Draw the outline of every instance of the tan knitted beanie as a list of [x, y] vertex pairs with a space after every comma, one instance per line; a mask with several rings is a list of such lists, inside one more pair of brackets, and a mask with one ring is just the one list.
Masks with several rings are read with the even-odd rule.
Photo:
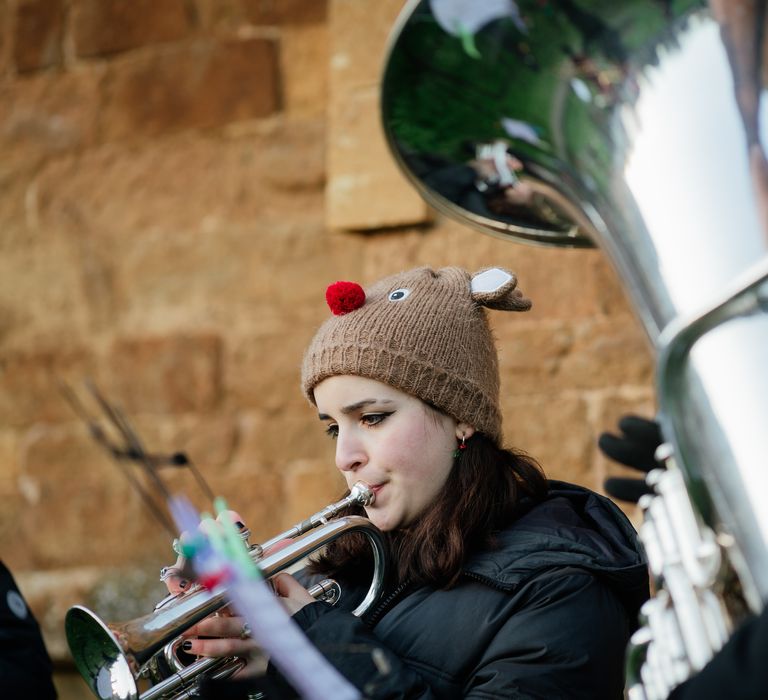
[[387, 277], [364, 291], [354, 283], [338, 282], [328, 288], [326, 297], [334, 315], [321, 326], [305, 353], [302, 370], [302, 389], [310, 401], [314, 403], [313, 387], [329, 376], [348, 374], [374, 379], [395, 387], [432, 405], [458, 420], [467, 423], [501, 444], [501, 416], [499, 408], [499, 376], [496, 349], [483, 307], [526, 312], [532, 305], [516, 287], [517, 280], [513, 274], [499, 268], [486, 269], [472, 275], [457, 266], [435, 270], [424, 267]]

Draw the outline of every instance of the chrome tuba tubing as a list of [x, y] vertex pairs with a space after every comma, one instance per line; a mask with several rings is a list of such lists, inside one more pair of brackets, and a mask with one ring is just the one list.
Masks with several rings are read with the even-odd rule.
[[[77, 668], [96, 697], [102, 700], [143, 700], [188, 697], [185, 690], [202, 673], [230, 674], [240, 667], [230, 659], [203, 659], [181, 669], [173, 660], [174, 654], [170, 647], [186, 629], [219, 610], [228, 603], [226, 589], [209, 590], [196, 586], [190, 591], [164, 599], [152, 613], [123, 623], [105, 623], [94, 612], [82, 606], [74, 606], [66, 613], [65, 630], [69, 647]], [[349, 516], [332, 519], [343, 509], [354, 504], [367, 505], [373, 502], [374, 495], [366, 485], [357, 482], [347, 497], [327, 507], [261, 546], [256, 545], [251, 548], [251, 556], [257, 562], [264, 577], [269, 578], [301, 561], [319, 549], [347, 533], [356, 532], [365, 536], [373, 550], [374, 570], [370, 586], [362, 602], [352, 612], [359, 617], [378, 600], [383, 589], [387, 565], [383, 535], [368, 519], [360, 516]], [[164, 653], [171, 667], [169, 678], [155, 678], [155, 685], [144, 692], [139, 692], [139, 676], [158, 653]], [[262, 556], [269, 546], [286, 539], [293, 541], [276, 552]], [[326, 586], [316, 593], [322, 596], [327, 590]]]
[[643, 626], [631, 651], [631, 698], [660, 698], [707, 662], [747, 612], [758, 613], [768, 600], [768, 509], [764, 500], [768, 444], [768, 194], [765, 3], [693, 0], [670, 2], [575, 0], [548, 3], [526, 0], [505, 3], [480, 0], [408, 0], [390, 38], [381, 96], [384, 133], [396, 160], [422, 196], [440, 212], [487, 233], [514, 241], [574, 248], [596, 246], [606, 254], [621, 279], [657, 359], [656, 384], [661, 428], [668, 446], [666, 477], [653, 476], [654, 499], [643, 502], [646, 524], [640, 529], [660, 595], [643, 610]]

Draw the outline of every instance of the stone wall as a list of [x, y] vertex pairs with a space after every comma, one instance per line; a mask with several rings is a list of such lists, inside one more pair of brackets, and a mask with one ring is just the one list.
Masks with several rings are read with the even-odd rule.
[[[501, 351], [506, 440], [537, 457], [551, 476], [599, 488], [610, 466], [596, 451], [596, 436], [629, 409], [648, 414], [653, 408], [651, 356], [614, 274], [598, 252], [530, 248], [474, 233], [431, 213], [395, 170], [379, 132], [377, 87], [386, 37], [401, 0], [10, 0], [0, 5], [0, 550], [40, 619], [53, 657], [65, 671], [68, 657], [62, 634], [63, 613], [72, 603], [86, 603], [113, 620], [143, 614], [162, 594], [156, 571], [171, 560], [170, 539], [61, 396], [62, 380], [79, 389], [87, 377], [122, 407], [151, 451], [185, 451], [217, 493], [225, 495], [249, 523], [258, 542], [336, 498], [342, 485], [333, 465], [333, 448], [297, 389], [301, 351], [325, 313], [324, 286], [337, 279], [369, 280], [416, 264], [510, 267], [536, 305], [529, 315], [492, 316]], [[59, 677], [61, 697], [80, 696], [79, 681]], [[194, 493], [189, 475], [172, 479]]]

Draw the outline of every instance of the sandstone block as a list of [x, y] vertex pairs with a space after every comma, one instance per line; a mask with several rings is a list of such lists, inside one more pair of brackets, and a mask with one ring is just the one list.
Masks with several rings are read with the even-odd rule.
[[[262, 188], [266, 186], [285, 193], [322, 192], [325, 184], [325, 155], [326, 127], [324, 115], [317, 117], [309, 114], [324, 98], [324, 82], [322, 77], [313, 81], [314, 85], [306, 90], [299, 84], [303, 78], [290, 75], [284, 78], [284, 95], [287, 109], [296, 113], [292, 117], [277, 124], [261, 137], [258, 147], [258, 156], [253, 158], [249, 166], [258, 172], [259, 179], [258, 186]], [[314, 34], [315, 30], [303, 29], [296, 32]], [[323, 53], [322, 41], [318, 41], [320, 45], [318, 52]], [[319, 90], [316, 95], [308, 94], [315, 89]]]
[[63, 57], [62, 44], [65, 17], [63, 0], [20, 0], [17, 6], [16, 22], [13, 48], [15, 66], [20, 73], [60, 65]]
[[[218, 286], [227, 285], [229, 267], [243, 264], [243, 253], [257, 254], [259, 250], [252, 242], [271, 234], [273, 225], [283, 231], [310, 225], [317, 232], [322, 221], [322, 188], [324, 181], [324, 123], [319, 118], [272, 123], [267, 128], [223, 138], [213, 135], [179, 134], [142, 145], [110, 144], [46, 164], [36, 182], [40, 229], [63, 232], [69, 240], [81, 239], [85, 230], [104, 243], [118, 267], [135, 259], [161, 274], [173, 277], [174, 270], [183, 268], [186, 260], [198, 259]], [[127, 284], [147, 286], [154, 276], [145, 266]], [[182, 298], [195, 291], [187, 278], [173, 282]], [[248, 234], [243, 233], [243, 224], [252, 228]], [[23, 206], [24, 192], [17, 207]], [[163, 296], [156, 294], [153, 305]], [[4, 212], [0, 197], [0, 217]]]
[[378, 85], [384, 69], [385, 59], [385, 49], [395, 20], [404, 5], [403, 0], [330, 0], [329, 24], [331, 41], [331, 92], [334, 100], [344, 99], [347, 94], [361, 88], [366, 88]]
[[562, 363], [562, 373], [574, 379], [574, 386], [586, 389], [599, 386], [636, 385], [649, 385], [653, 379], [653, 360], [650, 347], [639, 325], [633, 317], [616, 317], [580, 323], [575, 326], [573, 351]]
[[284, 110], [289, 114], [311, 114], [324, 115], [327, 109], [328, 73], [328, 30], [326, 24], [310, 24], [312, 25], [288, 26], [281, 30], [280, 70], [282, 78], [282, 93]]
[[189, 411], [209, 411], [216, 407], [221, 398], [221, 366], [222, 340], [216, 334], [180, 334], [162, 337], [126, 338], [116, 339], [112, 345], [109, 360], [109, 385], [127, 411], [133, 412], [156, 413], [181, 413]]
[[420, 236], [425, 260], [436, 260], [433, 264], [443, 266], [457, 264], [472, 272], [491, 266], [500, 266], [509, 268], [521, 277], [520, 286], [527, 293], [522, 280], [525, 270], [521, 272], [515, 258], [516, 251], [521, 247], [493, 236], [487, 235], [439, 215], [435, 216], [434, 235], [424, 235], [422, 231]]
[[332, 459], [298, 459], [287, 464], [286, 483], [286, 517], [291, 522], [299, 522], [333, 502], [339, 499], [346, 489], [346, 485], [341, 473], [334, 467]]
[[245, 17], [253, 24], [261, 25], [280, 24], [278, 25], [320, 23], [326, 20], [328, 0], [242, 0], [242, 5]]
[[252, 532], [251, 543], [262, 543], [292, 526], [295, 522], [290, 522], [285, 511], [285, 500], [284, 481], [281, 475], [257, 472], [255, 476], [243, 479], [229, 485], [233, 494], [229, 499], [229, 504], [238, 504], [237, 511], [241, 513]]
[[[110, 266], [111, 262], [81, 227], [78, 231], [80, 235], [70, 239], [49, 228], [39, 230], [29, 222], [25, 228], [9, 227], [8, 247], [0, 258], [0, 312], [6, 325], [4, 341], [7, 347], [61, 350], [80, 343], [84, 333], [92, 332], [105, 319], [112, 320], [115, 303]], [[36, 193], [33, 185], [26, 193], [24, 204], [29, 206]], [[69, 211], [67, 217], [71, 226], [83, 223]], [[29, 207], [28, 214], [34, 211], [33, 205]], [[20, 269], [25, 274], [15, 276]]]
[[491, 317], [497, 334], [502, 381], [510, 392], [548, 392], [566, 388], [585, 390], [625, 385], [648, 386], [652, 380], [652, 360], [645, 339], [633, 318], [588, 319], [566, 322], [538, 322], [533, 312], [528, 312], [526, 320], [511, 314], [496, 314]]
[[194, 0], [196, 16], [201, 27], [232, 31], [254, 25], [260, 27], [271, 27], [278, 26], [282, 29], [289, 26], [304, 26], [312, 24], [323, 24], [326, 20], [328, 0]]
[[194, 0], [195, 13], [199, 24], [203, 29], [213, 29], [219, 31], [237, 31], [256, 26], [260, 28], [278, 27], [282, 30], [288, 27], [325, 24], [327, 17], [327, 8], [328, 0]]
[[573, 330], [568, 324], [553, 322], [537, 322], [529, 319], [529, 314], [497, 314], [489, 315], [496, 334], [499, 353], [499, 364], [503, 395], [518, 396], [530, 393], [545, 393], [569, 386], [574, 379], [570, 377], [562, 378], [561, 367], [572, 350], [574, 342]]
[[[494, 237], [477, 232], [438, 215], [427, 233], [422, 226], [392, 230], [376, 238], [375, 245], [366, 245], [363, 250], [364, 256], [364, 266], [360, 274], [356, 269], [354, 279], [372, 281], [401, 269], [423, 265], [435, 268], [458, 265], [472, 272], [494, 265], [507, 266], [518, 272], [519, 266], [508, 263], [510, 256], [518, 246]], [[528, 319], [528, 315], [517, 316], [518, 321]], [[503, 318], [505, 314], [495, 315], [492, 311], [491, 317], [499, 316]]]
[[[10, 250], [22, 247], [28, 242], [29, 238], [27, 227], [27, 194], [31, 179], [29, 175], [16, 172], [12, 173], [8, 171], [0, 164], [0, 208], [0, 249], [5, 253]], [[5, 325], [0, 319], [0, 329]], [[0, 338], [5, 333], [0, 330]]]
[[16, 495], [16, 485], [19, 467], [18, 462], [18, 435], [16, 431], [8, 430], [0, 430], [0, 497], [8, 497]]
[[46, 158], [54, 157], [64, 152], [89, 146], [95, 142], [101, 101], [101, 83], [104, 73], [103, 66], [86, 65], [63, 73], [47, 72], [0, 84], [0, 147], [5, 155], [2, 169], [13, 175], [35, 167]]
[[363, 230], [425, 223], [429, 218], [427, 206], [397, 168], [386, 144], [380, 124], [378, 90], [385, 42], [393, 21], [402, 4], [398, 1], [377, 2], [353, 0], [332, 0], [330, 18], [331, 55], [329, 133], [328, 153], [327, 220], [328, 227], [352, 230]]
[[9, 546], [15, 560], [21, 562], [24, 568], [42, 568], [86, 564], [97, 560], [104, 564], [119, 562], [133, 546], [140, 550], [136, 524], [145, 518], [144, 506], [132, 492], [126, 478], [89, 436], [81, 425], [56, 428], [40, 424], [26, 433], [20, 454], [20, 472], [17, 497], [24, 506], [17, 519], [17, 531]]
[[[132, 248], [126, 255], [123, 271], [125, 283], [132, 293], [122, 316], [126, 327], [137, 333], [166, 333], [169, 322], [181, 326], [192, 323], [227, 333], [227, 352], [234, 352], [244, 344], [250, 344], [253, 352], [245, 357], [248, 366], [230, 364], [230, 354], [225, 361], [227, 392], [235, 391], [237, 395], [247, 394], [253, 373], [265, 374], [263, 367], [292, 362], [296, 368], [301, 356], [301, 347], [293, 351], [296, 336], [303, 337], [310, 332], [307, 320], [313, 303], [321, 309], [325, 287], [332, 280], [335, 247], [325, 245], [321, 223], [303, 218], [318, 216], [310, 198], [293, 196], [294, 205], [308, 205], [309, 212], [277, 222], [269, 214], [260, 227], [229, 226], [188, 233], [175, 232], [148, 237], [152, 244]], [[283, 369], [274, 369], [274, 386], [280, 386], [279, 379], [285, 377]], [[296, 386], [298, 374], [290, 378], [289, 392]], [[327, 272], [329, 276], [316, 281], [319, 271]], [[265, 348], [274, 354], [258, 354]]]
[[277, 51], [274, 40], [259, 38], [248, 38], [242, 40], [214, 41], [206, 40], [128, 58], [113, 64], [110, 68], [110, 96], [104, 112], [104, 136], [108, 139], [155, 135], [180, 129], [214, 127], [241, 120], [266, 117], [278, 109]]
[[208, 416], [192, 415], [182, 416], [172, 422], [158, 447], [168, 452], [182, 451], [192, 460], [206, 479], [212, 479], [231, 462], [239, 439], [237, 426], [234, 416], [213, 414]]
[[0, 493], [0, 539], [4, 544], [3, 561], [11, 568], [17, 565], [26, 566], [32, 566], [28, 552], [16, 544], [19, 537], [19, 520], [22, 516], [25, 509], [25, 505], [19, 496], [17, 483], [19, 478], [15, 478], [11, 481], [6, 481], [3, 489]]
[[284, 479], [287, 473], [286, 466], [288, 462], [324, 458], [327, 464], [333, 462], [333, 446], [316, 417], [316, 412], [307, 404], [302, 405], [300, 400], [286, 401], [284, 411], [246, 411], [240, 416], [238, 430], [238, 444], [229, 467], [221, 475], [231, 479], [251, 478], [257, 474], [275, 474]]
[[0, 434], [0, 542], [8, 542], [7, 537], [15, 536], [16, 520], [21, 509], [13, 504], [19, 500], [18, 488], [19, 472], [19, 452], [18, 435], [16, 431], [2, 430]]
[[619, 281], [603, 253], [596, 250], [574, 250], [536, 247], [518, 243], [509, 240], [505, 264], [518, 275], [520, 287], [534, 303], [534, 313], [550, 319], [571, 319], [601, 316], [626, 315], [630, 309]]
[[379, 122], [378, 96], [374, 88], [369, 91], [349, 94], [333, 103], [329, 125], [328, 182], [326, 191], [327, 225], [332, 228], [363, 230], [424, 223], [429, 219], [427, 206], [397, 167], [386, 146]]
[[112, 54], [145, 45], [177, 40], [187, 35], [192, 30], [192, 20], [187, 11], [185, 0], [166, 0], [160, 3], [149, 0], [76, 0], [72, 9], [72, 27], [76, 56], [87, 57]]
[[[267, 411], [282, 412], [285, 406], [290, 405], [299, 410], [303, 409], [299, 385], [301, 361], [305, 345], [311, 337], [311, 330], [291, 333], [286, 324], [282, 324], [277, 333], [255, 337], [249, 334], [234, 340], [235, 344], [227, 363], [226, 384], [228, 396], [240, 407]], [[270, 372], [265, 372], [264, 367], [270, 365]]]
[[0, 423], [9, 426], [24, 426], [35, 422], [69, 420], [73, 419], [73, 414], [60, 392], [58, 381], [76, 382], [92, 374], [95, 364], [93, 356], [87, 350], [62, 348], [58, 351], [49, 349], [9, 352], [0, 358]]
[[592, 434], [586, 402], [576, 393], [528, 395], [524, 400], [504, 396], [502, 400], [502, 409], [504, 417], [504, 435], [507, 444], [532, 456], [539, 462], [548, 477], [591, 486], [593, 481], [591, 458], [592, 454]]
[[9, 19], [11, 14], [8, 2], [0, 4], [0, 76], [2, 76], [10, 70], [11, 66], [10, 45], [11, 47], [11, 23]]

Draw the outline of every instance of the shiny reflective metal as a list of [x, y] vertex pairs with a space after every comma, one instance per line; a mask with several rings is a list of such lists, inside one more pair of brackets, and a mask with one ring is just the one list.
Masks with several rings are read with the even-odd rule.
[[[224, 607], [228, 602], [226, 589], [222, 587], [210, 591], [196, 585], [189, 591], [162, 601], [151, 614], [123, 623], [106, 624], [92, 611], [82, 606], [75, 606], [66, 613], [65, 629], [69, 647], [77, 668], [96, 697], [102, 700], [154, 700], [160, 698], [178, 700], [191, 697], [202, 674], [218, 678], [227, 677], [243, 666], [243, 660], [235, 658], [202, 658], [186, 666], [178, 657], [179, 637], [186, 629]], [[335, 517], [350, 505], [371, 505], [375, 496], [365, 483], [357, 482], [347, 497], [327, 507], [260, 546], [255, 544], [250, 555], [257, 562], [264, 577], [268, 578], [296, 564], [339, 537], [354, 532], [364, 535], [373, 549], [374, 572], [368, 591], [353, 613], [359, 617], [378, 600], [383, 589], [387, 563], [382, 533], [366, 518], [355, 516]], [[309, 590], [316, 597], [338, 599], [339, 587], [335, 582], [324, 581]], [[147, 691], [139, 692], [139, 676], [149, 677], [153, 684]], [[268, 552], [272, 546], [287, 539], [291, 542], [273, 553]]]
[[[395, 157], [417, 188], [439, 211], [493, 235], [524, 242], [571, 247], [597, 246], [608, 256], [623, 282], [656, 356], [660, 421], [703, 534], [710, 531], [723, 556], [723, 569], [736, 571], [738, 583], [723, 592], [744, 597], [747, 607], [757, 613], [768, 598], [768, 392], [768, 255], [768, 163], [765, 155], [768, 115], [765, 99], [764, 3], [691, 0], [676, 2], [565, 0], [561, 2], [473, 0], [410, 0], [403, 11], [392, 35], [382, 89], [383, 127]], [[658, 633], [658, 609], [681, 605], [680, 617], [694, 617], [693, 607], [706, 608], [707, 603], [689, 598], [688, 604], [665, 588], [663, 600], [649, 606]], [[694, 652], [689, 668], [699, 668], [702, 657]]]
[[639, 533], [647, 555], [650, 571], [655, 584], [656, 594], [641, 607], [641, 626], [632, 636], [628, 657], [628, 697], [632, 700], [663, 700], [679, 684], [704, 666], [728, 638], [731, 612], [724, 607], [722, 547], [712, 529], [704, 525], [690, 500], [682, 475], [675, 462], [670, 445], [664, 444], [657, 450], [657, 459], [667, 467], [648, 473], [647, 482], [653, 489], [653, 495], [642, 496], [640, 503], [644, 517]]

